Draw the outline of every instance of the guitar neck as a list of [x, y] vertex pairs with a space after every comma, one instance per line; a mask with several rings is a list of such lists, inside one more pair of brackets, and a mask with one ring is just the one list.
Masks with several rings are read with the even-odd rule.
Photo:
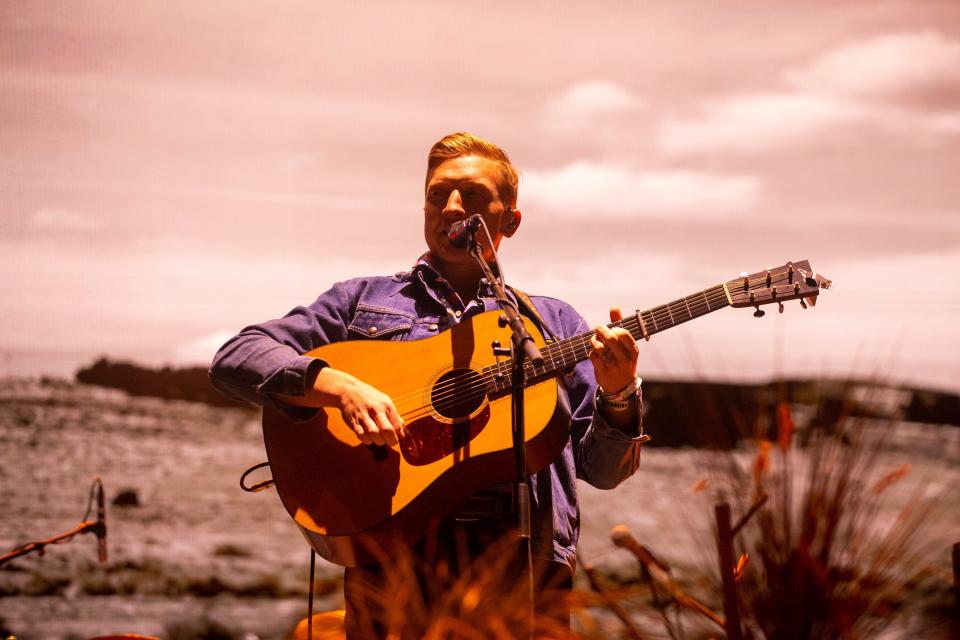
[[[637, 340], [647, 339], [654, 334], [728, 306], [729, 302], [723, 283], [644, 311], [640, 311], [619, 321], [608, 324], [610, 328], [619, 327], [625, 329]], [[591, 340], [595, 331], [590, 331], [552, 343], [540, 348], [545, 360], [543, 366], [535, 367], [529, 362], [525, 362], [525, 374], [528, 385], [553, 377], [588, 358], [591, 350]], [[494, 395], [509, 391], [512, 361], [507, 359], [487, 368], [484, 373], [489, 385], [489, 391]]]

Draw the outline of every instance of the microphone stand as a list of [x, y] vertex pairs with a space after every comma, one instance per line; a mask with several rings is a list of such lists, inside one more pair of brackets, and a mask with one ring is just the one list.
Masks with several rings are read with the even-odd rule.
[[512, 330], [511, 348], [506, 350], [494, 345], [494, 355], [510, 355], [512, 364], [511, 380], [512, 400], [512, 430], [515, 465], [514, 494], [516, 502], [520, 560], [524, 569], [527, 616], [527, 636], [532, 639], [534, 626], [534, 579], [532, 553], [530, 491], [526, 469], [524, 408], [525, 379], [525, 364], [528, 359], [535, 367], [542, 366], [544, 362], [542, 354], [524, 324], [517, 305], [507, 297], [499, 261], [488, 229], [480, 217], [476, 216], [487, 238], [500, 277], [496, 276], [482, 254], [482, 249], [471, 232], [467, 251], [477, 260], [486, 280], [493, 289], [498, 303], [504, 314], [499, 321], [501, 327], [509, 326]]
[[[14, 549], [0, 556], [0, 566], [16, 558], [35, 552], [43, 556], [48, 545], [63, 544], [72, 540], [75, 536], [86, 533], [94, 533], [98, 539], [98, 558], [101, 563], [106, 562], [106, 523], [102, 482], [99, 476], [94, 479], [90, 492], [87, 511], [82, 522], [65, 532], [47, 539], [30, 542]], [[98, 504], [98, 517], [96, 521], [86, 519], [90, 514], [93, 498], [94, 489], [98, 490], [97, 498]]]

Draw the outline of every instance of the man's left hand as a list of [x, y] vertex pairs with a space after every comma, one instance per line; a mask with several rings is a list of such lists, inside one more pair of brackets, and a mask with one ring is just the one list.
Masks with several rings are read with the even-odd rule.
[[[599, 385], [605, 392], [615, 393], [623, 389], [633, 381], [636, 375], [639, 351], [637, 344], [630, 333], [622, 328], [611, 328], [602, 325], [595, 328], [595, 334], [591, 339], [592, 350], [589, 355], [594, 367], [596, 379]], [[621, 309], [613, 306], [610, 310], [611, 321], [616, 322], [622, 319]]]

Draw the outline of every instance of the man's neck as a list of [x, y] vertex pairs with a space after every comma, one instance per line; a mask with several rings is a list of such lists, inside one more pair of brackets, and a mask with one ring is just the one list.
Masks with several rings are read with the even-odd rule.
[[483, 276], [479, 268], [475, 267], [472, 269], [453, 269], [445, 268], [440, 271], [442, 275], [465, 303], [476, 298], [478, 294], [479, 284]]
[[441, 261], [432, 255], [428, 254], [427, 258], [439, 275], [445, 279], [465, 303], [476, 298], [478, 293], [480, 280], [484, 277], [483, 272], [476, 263], [449, 263]]

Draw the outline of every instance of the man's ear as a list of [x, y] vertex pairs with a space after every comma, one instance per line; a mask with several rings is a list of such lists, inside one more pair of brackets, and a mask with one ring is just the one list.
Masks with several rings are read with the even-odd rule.
[[506, 208], [503, 219], [502, 232], [505, 237], [511, 237], [515, 233], [521, 222], [522, 215], [520, 210], [511, 208]]

